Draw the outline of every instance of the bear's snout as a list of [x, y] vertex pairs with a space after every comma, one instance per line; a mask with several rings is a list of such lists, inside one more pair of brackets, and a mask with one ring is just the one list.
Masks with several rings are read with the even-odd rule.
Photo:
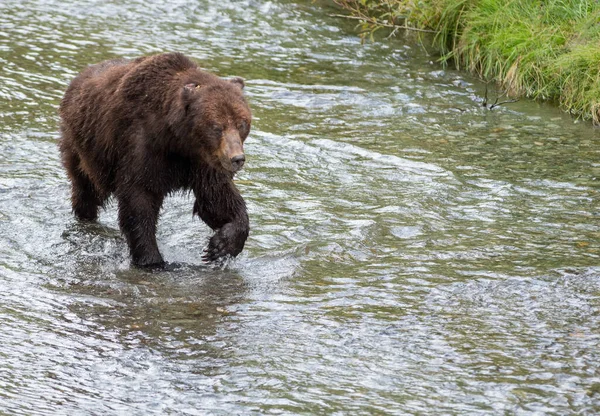
[[245, 161], [245, 155], [242, 153], [231, 158], [231, 164], [234, 171], [235, 172], [239, 171], [243, 166]]
[[222, 167], [226, 170], [235, 173], [239, 171], [243, 166], [245, 162], [245, 157], [243, 147], [243, 143], [237, 131], [232, 129], [226, 131], [221, 140], [221, 144], [217, 152], [218, 158]]

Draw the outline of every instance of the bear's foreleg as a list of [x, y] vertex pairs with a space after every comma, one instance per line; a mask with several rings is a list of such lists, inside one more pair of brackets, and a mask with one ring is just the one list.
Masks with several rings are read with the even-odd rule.
[[236, 187], [230, 181], [211, 186], [206, 189], [194, 191], [196, 198], [193, 211], [210, 227], [215, 231], [203, 256], [204, 261], [214, 261], [227, 255], [236, 256], [243, 250], [245, 242], [249, 234], [249, 221], [245, 203]]
[[127, 240], [134, 265], [141, 267], [160, 267], [164, 265], [163, 259], [158, 249], [156, 238], [156, 229], [159, 213], [164, 197], [161, 195], [151, 193], [131, 186], [127, 190], [117, 193], [119, 224], [122, 231], [125, 235]]

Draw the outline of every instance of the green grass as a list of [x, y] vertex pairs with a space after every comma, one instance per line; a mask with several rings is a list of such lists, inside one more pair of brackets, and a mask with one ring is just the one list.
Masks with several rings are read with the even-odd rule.
[[532, 98], [557, 101], [564, 110], [600, 125], [600, 2], [595, 0], [332, 0], [337, 4], [347, 10], [353, 17], [361, 20], [363, 34], [367, 35], [383, 27], [395, 26], [431, 30], [435, 33], [432, 44], [440, 52], [443, 63], [451, 61], [458, 67], [471, 71], [487, 81], [496, 81], [513, 96], [524, 96]]

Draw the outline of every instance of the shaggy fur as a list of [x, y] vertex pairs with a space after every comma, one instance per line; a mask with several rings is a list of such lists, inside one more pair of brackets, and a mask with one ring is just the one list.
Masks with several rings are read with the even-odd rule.
[[239, 78], [224, 80], [198, 68], [196, 64], [181, 54], [169, 53], [131, 60], [112, 60], [88, 67], [71, 82], [60, 105], [62, 139], [59, 144], [62, 160], [72, 184], [72, 205], [75, 216], [82, 221], [94, 221], [109, 196], [114, 195], [118, 202], [119, 225], [127, 240], [134, 264], [138, 266], [158, 266], [164, 263], [157, 246], [155, 235], [159, 211], [166, 195], [178, 190], [191, 190], [196, 198], [193, 211], [216, 232], [210, 240], [204, 259], [214, 260], [227, 255], [235, 256], [241, 252], [249, 232], [249, 222], [244, 201], [233, 183], [233, 176], [244, 164], [243, 143], [250, 131], [251, 113], [242, 93], [244, 82]]

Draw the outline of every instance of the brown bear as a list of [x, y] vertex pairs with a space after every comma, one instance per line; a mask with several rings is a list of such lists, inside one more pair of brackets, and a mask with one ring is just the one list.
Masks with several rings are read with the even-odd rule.
[[245, 203], [233, 182], [233, 176], [244, 164], [243, 144], [250, 131], [251, 112], [242, 92], [244, 85], [242, 78], [222, 79], [201, 69], [181, 53], [167, 53], [131, 60], [111, 60], [88, 67], [71, 82], [60, 104], [61, 130], [62, 136], [59, 144], [62, 160], [72, 184], [72, 207], [76, 218], [85, 221], [94, 221], [110, 195], [114, 195], [118, 202], [119, 225], [127, 240], [135, 266], [160, 266], [165, 263], [158, 249], [155, 234], [160, 209], [165, 196], [179, 190], [191, 190], [195, 197], [193, 212], [215, 231], [203, 256], [204, 261], [213, 261], [228, 255], [235, 256], [241, 252], [249, 233], [249, 222]]

